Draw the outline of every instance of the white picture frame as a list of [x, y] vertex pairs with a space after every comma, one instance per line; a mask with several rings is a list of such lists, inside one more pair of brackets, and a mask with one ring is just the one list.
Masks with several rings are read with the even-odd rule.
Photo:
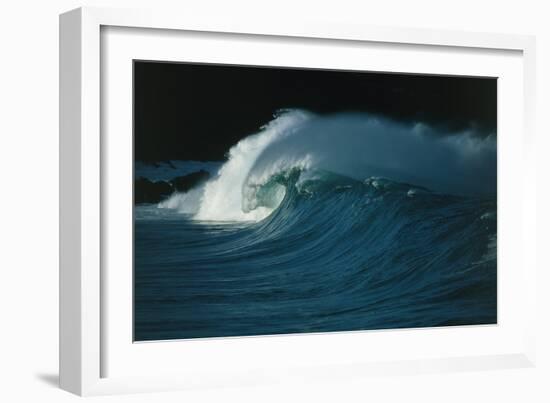
[[[535, 360], [535, 298], [537, 269], [534, 237], [536, 221], [535, 190], [534, 134], [535, 40], [529, 36], [347, 25], [317, 21], [281, 21], [236, 19], [220, 20], [140, 10], [82, 8], [60, 15], [60, 384], [63, 389], [81, 395], [109, 394], [288, 381], [364, 376], [371, 374], [400, 374], [534, 366]], [[513, 276], [506, 277], [522, 300], [508, 326], [482, 328], [458, 327], [438, 330], [365, 332], [344, 333], [327, 336], [312, 335], [255, 337], [195, 341], [191, 343], [165, 342], [134, 346], [118, 323], [127, 323], [122, 316], [130, 300], [119, 306], [111, 305], [110, 290], [120, 286], [128, 277], [112, 277], [106, 271], [108, 255], [105, 235], [106, 221], [113, 218], [104, 212], [110, 205], [108, 179], [115, 176], [105, 147], [125, 147], [104, 137], [110, 130], [105, 94], [128, 92], [104, 79], [101, 74], [118, 74], [101, 58], [110, 57], [102, 32], [115, 32], [108, 43], [120, 58], [133, 58], [132, 46], [124, 46], [138, 30], [142, 29], [144, 48], [164, 41], [160, 49], [172, 49], [180, 34], [192, 32], [195, 38], [215, 33], [218, 39], [227, 36], [252, 39], [255, 43], [298, 43], [303, 47], [315, 41], [334, 50], [350, 45], [375, 44], [380, 47], [395, 46], [398, 52], [409, 46], [421, 52], [439, 51], [450, 52], [457, 61], [467, 53], [480, 58], [490, 53], [495, 57], [513, 52], [505, 82], [518, 98], [505, 112], [521, 106], [520, 116], [511, 121], [499, 108], [499, 133], [510, 125], [517, 129], [499, 149], [499, 187], [502, 179], [520, 181], [514, 196], [512, 187], [503, 189], [509, 196], [502, 205], [499, 189], [499, 243], [502, 231], [515, 232], [502, 245], [519, 242], [510, 258], [516, 263]], [[353, 356], [352, 351], [342, 351], [336, 356], [330, 352], [343, 343], [356, 346], [368, 339], [385, 344], [379, 357]], [[428, 346], [438, 338], [447, 339], [436, 349], [431, 347], [414, 356], [395, 348], [391, 357], [387, 353], [392, 342], [396, 346], [410, 339], [410, 346]], [[463, 69], [461, 74], [483, 75], [484, 67], [474, 63]], [[467, 340], [462, 349], [448, 350], [445, 346], [457, 339]], [[499, 300], [499, 325], [502, 308], [510, 294], [504, 293], [504, 300]], [[282, 351], [294, 351], [293, 357], [280, 359]], [[147, 371], [160, 363], [167, 371]], [[501, 206], [505, 215], [516, 219], [501, 220]], [[111, 106], [115, 105], [116, 98], [107, 98]], [[503, 256], [499, 247], [499, 266]], [[161, 51], [154, 56], [164, 58]], [[487, 348], [492, 341], [496, 348]], [[477, 345], [475, 340], [486, 340]]]

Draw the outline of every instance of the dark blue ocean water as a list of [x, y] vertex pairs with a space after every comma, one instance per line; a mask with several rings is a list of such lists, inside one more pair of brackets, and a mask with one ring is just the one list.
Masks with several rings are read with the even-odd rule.
[[258, 222], [228, 222], [198, 221], [187, 215], [154, 206], [135, 206], [135, 304], [135, 341], [233, 336], [485, 324], [497, 323], [496, 198], [460, 197], [430, 192], [413, 186], [380, 180], [364, 182], [332, 177], [297, 187], [290, 180], [284, 199], [271, 215]]

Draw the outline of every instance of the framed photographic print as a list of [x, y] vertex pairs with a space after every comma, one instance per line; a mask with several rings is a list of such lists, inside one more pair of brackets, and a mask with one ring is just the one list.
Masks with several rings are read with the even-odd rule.
[[497, 188], [496, 127], [497, 78], [420, 75], [160, 62], [136, 60], [134, 70], [134, 341], [196, 338], [486, 324], [497, 324]]
[[531, 179], [533, 68], [534, 39], [526, 36], [345, 26], [312, 21], [306, 24], [208, 20], [138, 11], [83, 8], [61, 15], [60, 69], [61, 149], [60, 386], [77, 394], [99, 394], [269, 382], [274, 380], [442, 371], [531, 366], [534, 361], [533, 311], [536, 266], [528, 237], [535, 225]]

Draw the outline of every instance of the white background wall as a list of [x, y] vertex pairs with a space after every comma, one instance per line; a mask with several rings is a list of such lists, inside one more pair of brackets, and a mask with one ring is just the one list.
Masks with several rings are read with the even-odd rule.
[[[75, 397], [57, 389], [58, 263], [58, 14], [81, 5], [100, 5], [114, 7], [158, 7], [179, 5], [183, 12], [223, 14], [230, 18], [232, 14], [267, 15], [275, 19], [297, 18], [305, 16], [331, 20], [380, 25], [462, 29], [466, 30], [534, 34], [538, 36], [538, 87], [539, 215], [538, 245], [541, 268], [550, 268], [548, 254], [550, 236], [543, 230], [550, 227], [548, 209], [550, 198], [548, 175], [549, 125], [546, 118], [550, 105], [550, 47], [549, 12], [545, 8], [545, 1], [422, 0], [334, 1], [279, 0], [270, 2], [238, 0], [166, 1], [115, 0], [102, 2], [59, 0], [5, 0], [0, 6], [0, 269], [0, 400], [6, 402], [57, 402], [76, 401]], [[373, 402], [394, 401], [462, 402], [469, 401], [550, 402], [550, 347], [549, 276], [543, 270], [540, 277], [539, 308], [539, 364], [536, 369], [492, 371], [488, 372], [356, 379], [346, 382], [265, 387], [94, 398], [103, 401], [130, 402], [185, 401], [192, 402], [369, 401]]]

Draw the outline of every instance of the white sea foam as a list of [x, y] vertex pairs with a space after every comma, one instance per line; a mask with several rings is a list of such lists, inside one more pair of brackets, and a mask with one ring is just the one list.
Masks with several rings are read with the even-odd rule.
[[247, 220], [258, 221], [270, 214], [273, 208], [258, 206], [254, 209], [244, 208], [243, 195], [246, 191], [245, 184], [251, 169], [259, 155], [275, 140], [290, 136], [300, 129], [303, 124], [312, 116], [308, 112], [292, 111], [280, 115], [270, 123], [262, 128], [259, 133], [246, 137], [230, 149], [227, 162], [219, 170], [218, 176], [208, 181], [205, 187], [200, 206], [194, 218], [201, 220], [230, 221], [240, 221]]
[[204, 191], [205, 184], [201, 184], [201, 185], [186, 192], [179, 192], [175, 193], [165, 200], [159, 203], [158, 206], [159, 208], [168, 209], [174, 209], [181, 213], [186, 214], [196, 214], [201, 205], [201, 201]]

